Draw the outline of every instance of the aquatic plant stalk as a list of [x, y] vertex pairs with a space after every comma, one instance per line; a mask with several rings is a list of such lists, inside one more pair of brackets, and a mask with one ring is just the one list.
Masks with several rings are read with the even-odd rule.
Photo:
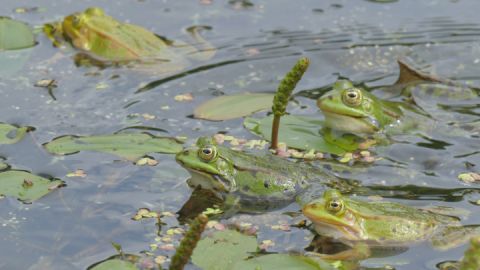
[[275, 96], [274, 95], [272, 110], [274, 115], [273, 120], [272, 126], [271, 145], [270, 149], [278, 149], [278, 134], [281, 116], [285, 115], [288, 101], [295, 87], [298, 82], [302, 77], [304, 73], [307, 69], [309, 65], [309, 59], [305, 57], [301, 57], [294, 66], [285, 76], [280, 83]]
[[195, 247], [200, 239], [202, 232], [203, 232], [208, 221], [208, 217], [204, 214], [200, 214], [194, 219], [190, 225], [190, 229], [186, 233], [184, 237], [181, 241], [170, 263], [169, 270], [182, 270], [189, 260]]

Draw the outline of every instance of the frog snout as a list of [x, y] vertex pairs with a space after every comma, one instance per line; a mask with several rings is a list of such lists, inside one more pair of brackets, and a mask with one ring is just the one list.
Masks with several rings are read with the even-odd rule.
[[187, 149], [186, 149], [182, 150], [183, 151], [177, 153], [176, 156], [176, 160], [180, 162], [184, 161], [184, 158], [190, 155], [191, 150]]
[[177, 155], [181, 155], [186, 156], [190, 154], [190, 150], [186, 149], [187, 150], [184, 150], [178, 153]]

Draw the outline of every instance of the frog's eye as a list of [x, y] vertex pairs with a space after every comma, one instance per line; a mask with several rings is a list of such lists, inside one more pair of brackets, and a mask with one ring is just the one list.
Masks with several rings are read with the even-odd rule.
[[361, 104], [362, 100], [362, 94], [360, 90], [356, 88], [349, 88], [351, 89], [346, 89], [342, 94], [342, 101], [349, 106], [357, 106]]
[[337, 213], [343, 209], [343, 204], [342, 200], [334, 198], [329, 201], [328, 201], [326, 206], [327, 210], [333, 213]]
[[213, 160], [217, 157], [217, 151], [215, 146], [207, 146], [200, 148], [198, 151], [198, 156], [204, 161], [209, 162]]
[[79, 28], [81, 25], [83, 21], [83, 16], [79, 15], [73, 15], [72, 20], [72, 26], [76, 28]]

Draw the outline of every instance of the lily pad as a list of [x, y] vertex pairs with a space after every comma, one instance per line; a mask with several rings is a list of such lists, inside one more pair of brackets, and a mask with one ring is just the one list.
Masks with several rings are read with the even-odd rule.
[[131, 262], [118, 259], [110, 259], [112, 260], [107, 260], [100, 263], [91, 268], [88, 269], [91, 270], [113, 270], [111, 269], [120, 270], [138, 270], [138, 268], [132, 263]]
[[32, 29], [26, 24], [22, 22], [11, 19], [7, 17], [0, 17], [0, 50], [12, 50], [26, 48], [34, 46], [36, 42], [34, 36]]
[[[281, 118], [279, 132], [279, 141], [286, 143], [289, 147], [304, 150], [308, 150], [313, 149], [317, 151], [340, 155], [341, 155], [348, 151], [353, 151], [359, 148], [355, 136], [345, 135], [337, 138], [330, 133], [324, 132], [328, 130], [322, 129], [323, 121], [318, 119], [305, 116], [300, 116], [288, 115]], [[246, 118], [243, 125], [252, 132], [262, 137], [266, 140], [270, 140], [272, 121], [273, 116], [269, 116], [261, 119]]]
[[230, 230], [222, 231], [215, 232], [212, 236], [206, 237], [199, 241], [191, 257], [194, 264], [203, 269], [214, 270], [218, 270], [231, 269], [238, 262], [248, 257], [250, 252], [255, 252], [257, 248], [257, 240], [253, 237], [244, 235], [236, 231]]
[[58, 137], [48, 143], [44, 144], [45, 149], [52, 154], [65, 155], [74, 154], [80, 151], [96, 151], [114, 154], [131, 161], [135, 161], [149, 153], [176, 153], [182, 150], [182, 145], [176, 139], [167, 137], [158, 137], [148, 133], [117, 133], [111, 135], [77, 136], [69, 135]]
[[203, 103], [194, 110], [194, 117], [197, 118], [215, 121], [219, 121], [243, 117], [250, 115], [253, 113], [271, 108], [274, 94], [265, 93], [242, 93], [233, 95], [216, 97]]
[[15, 197], [24, 202], [31, 202], [36, 200], [46, 195], [57, 188], [63, 185], [65, 183], [60, 180], [52, 180], [41, 177], [30, 173], [25, 171], [9, 170], [11, 171], [0, 172], [0, 194], [6, 196], [11, 196]]
[[232, 269], [233, 270], [275, 270], [279, 269], [300, 270], [332, 270], [337, 269], [325, 262], [320, 260], [316, 260], [312, 258], [298, 255], [280, 254], [271, 254], [262, 256], [247, 260], [243, 260], [236, 263]]
[[19, 127], [5, 123], [0, 123], [0, 144], [13, 144], [18, 142], [22, 139], [23, 139], [27, 132], [33, 130], [33, 128], [31, 127]]

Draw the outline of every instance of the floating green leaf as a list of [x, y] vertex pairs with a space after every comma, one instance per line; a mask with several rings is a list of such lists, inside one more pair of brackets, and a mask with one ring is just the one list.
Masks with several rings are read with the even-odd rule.
[[[316, 118], [301, 116], [288, 115], [281, 118], [282, 120], [279, 131], [279, 141], [286, 143], [289, 147], [304, 150], [308, 150], [313, 149], [317, 151], [340, 155], [344, 154], [347, 151], [352, 151], [358, 149], [358, 144], [356, 141], [356, 137], [352, 136], [335, 137], [330, 133], [323, 134], [322, 127], [322, 121]], [[272, 120], [272, 116], [269, 116], [262, 119], [246, 118], [243, 125], [252, 132], [268, 140], [270, 139]]]
[[47, 151], [53, 154], [66, 155], [88, 150], [93, 151], [105, 152], [117, 155], [131, 161], [135, 161], [149, 153], [176, 153], [182, 150], [182, 146], [178, 141], [173, 138], [165, 137], [158, 137], [148, 133], [117, 133], [110, 135], [84, 136], [86, 137], [70, 135], [58, 137], [48, 143], [43, 144]]
[[35, 39], [31, 28], [26, 24], [22, 22], [11, 19], [7, 17], [0, 17], [0, 50], [12, 50], [26, 48], [31, 47], [35, 45]]
[[30, 127], [19, 127], [12, 125], [4, 123], [0, 123], [0, 144], [13, 144], [19, 142], [25, 136], [27, 132], [32, 130], [32, 128]]
[[44, 196], [50, 192], [61, 186], [64, 182], [60, 180], [50, 180], [24, 171], [8, 170], [10, 171], [0, 172], [0, 195], [11, 196], [16, 197], [20, 200], [24, 202], [31, 202], [36, 200]]
[[263, 93], [242, 93], [226, 96], [221, 96], [207, 101], [203, 103], [194, 110], [194, 117], [197, 118], [215, 121], [219, 121], [237, 118], [250, 115], [252, 113], [268, 109], [272, 106], [273, 94]]
[[102, 262], [89, 269], [90, 270], [111, 270], [115, 269], [116, 270], [138, 270], [138, 268], [132, 263], [131, 262], [118, 259], [111, 259]]
[[245, 235], [233, 230], [227, 230], [225, 231], [217, 231], [212, 235], [201, 240], [194, 251], [192, 258], [192, 262], [199, 267], [205, 270], [222, 270], [226, 269], [241, 270], [272, 270], [281, 269], [304, 270], [323, 270], [346, 269], [342, 263], [337, 263], [338, 267], [334, 267], [330, 264], [318, 258], [312, 258], [299, 255], [279, 254], [274, 254], [251, 258], [257, 250], [257, 242], [255, 237]]
[[327, 263], [323, 261], [308, 257], [298, 255], [278, 254], [271, 254], [262, 256], [247, 260], [243, 260], [236, 263], [232, 269], [233, 270], [274, 270], [278, 269], [301, 270], [332, 270], [337, 269]]
[[217, 270], [232, 269], [235, 263], [244, 259], [250, 255], [249, 252], [255, 252], [257, 248], [257, 243], [255, 237], [244, 235], [236, 231], [230, 230], [222, 231], [215, 232], [212, 236], [206, 237], [199, 241], [196, 248], [193, 253], [192, 258], [192, 262], [199, 267], [206, 270]]

